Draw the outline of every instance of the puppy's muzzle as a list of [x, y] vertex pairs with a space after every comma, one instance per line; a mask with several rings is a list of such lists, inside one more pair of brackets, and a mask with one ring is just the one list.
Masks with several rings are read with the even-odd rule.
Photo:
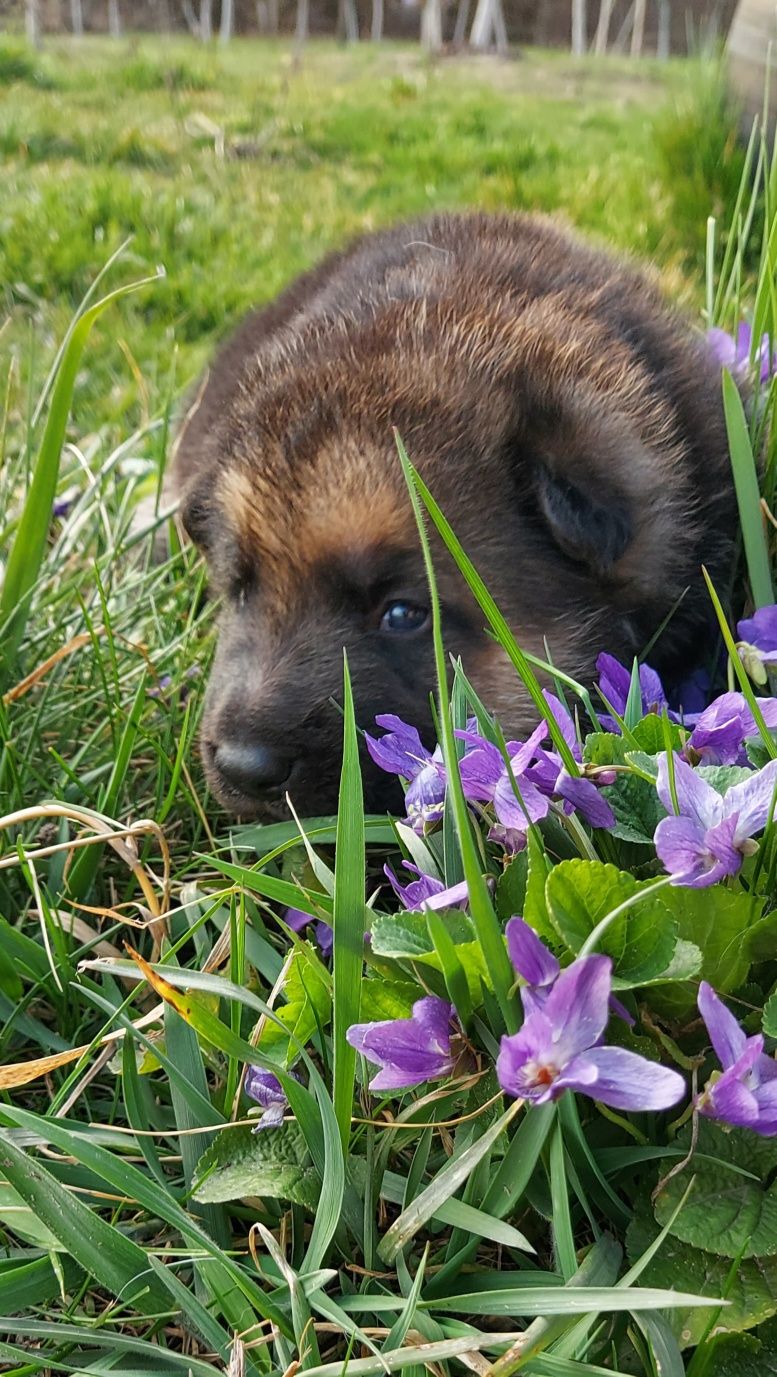
[[281, 793], [291, 782], [296, 762], [293, 756], [275, 745], [247, 738], [234, 737], [223, 740], [215, 749], [214, 762], [221, 776], [230, 787], [245, 797], [259, 800]]

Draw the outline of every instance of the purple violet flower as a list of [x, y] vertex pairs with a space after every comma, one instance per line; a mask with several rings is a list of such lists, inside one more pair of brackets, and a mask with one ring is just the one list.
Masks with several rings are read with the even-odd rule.
[[368, 1085], [371, 1090], [395, 1090], [408, 1088], [450, 1075], [455, 1061], [451, 1050], [451, 1021], [454, 1006], [435, 996], [427, 996], [414, 1003], [411, 1018], [352, 1025], [345, 1035], [349, 1044], [381, 1069]]
[[761, 686], [767, 682], [767, 669], [777, 666], [777, 603], [756, 610], [751, 618], [740, 620], [737, 625], [737, 634], [739, 638], [738, 649], [741, 658], [750, 677]]
[[253, 1132], [270, 1127], [277, 1127], [283, 1122], [284, 1114], [288, 1104], [287, 1098], [276, 1075], [262, 1068], [252, 1065], [247, 1067], [244, 1082], [245, 1093], [261, 1107], [263, 1112]]
[[[331, 925], [322, 920], [315, 920], [315, 935], [322, 957], [326, 960], [331, 956], [333, 948], [333, 931]], [[288, 908], [284, 915], [284, 920], [289, 928], [296, 933], [300, 933], [313, 920], [311, 915], [295, 908]]]
[[[736, 337], [717, 327], [707, 330], [707, 341], [713, 355], [722, 368], [726, 368], [738, 379], [746, 379], [751, 373], [750, 361], [753, 333], [751, 324], [740, 322]], [[754, 370], [758, 372], [761, 382], [765, 383], [777, 369], [777, 361], [771, 362], [769, 336], [764, 333], [754, 359]]]
[[[600, 794], [596, 784], [584, 775], [574, 776], [569, 774], [560, 755], [554, 750], [539, 749], [536, 754], [536, 762], [527, 769], [526, 777], [547, 796], [562, 799], [566, 812], [577, 811], [590, 826], [597, 828], [614, 827], [616, 819], [610, 805]], [[558, 698], [548, 691], [544, 691], [544, 696], [559, 728], [576, 761], [582, 764], [582, 750], [576, 734], [573, 718]], [[602, 782], [612, 783], [612, 777], [602, 776]]]
[[745, 857], [758, 849], [751, 838], [762, 830], [773, 814], [777, 774], [777, 760], [772, 761], [721, 796], [681, 757], [675, 755], [674, 776], [679, 815], [674, 815], [667, 756], [664, 752], [659, 759], [657, 787], [659, 797], [670, 815], [658, 823], [654, 839], [657, 854], [670, 874], [672, 883], [696, 888], [707, 887], [727, 876], [737, 874]]
[[52, 515], [54, 518], [63, 519], [68, 516], [75, 503], [79, 497], [81, 491], [77, 485], [71, 485], [55, 498], [52, 507]]
[[[527, 776], [526, 772], [537, 751], [539, 744], [547, 735], [547, 725], [543, 721], [525, 743], [511, 741], [506, 744], [513, 778], [508, 771], [499, 747], [470, 731], [456, 733], [472, 747], [459, 763], [464, 796], [470, 801], [491, 802], [494, 807], [497, 824], [491, 835], [493, 839], [502, 841], [511, 851], [523, 850], [529, 826], [545, 817], [549, 810], [549, 800]], [[513, 786], [513, 779], [520, 794], [520, 802]]]
[[558, 1098], [567, 1089], [584, 1093], [618, 1110], [662, 1110], [676, 1104], [686, 1089], [681, 1075], [623, 1048], [604, 1046], [600, 1044], [608, 1019], [612, 964], [609, 956], [593, 955], [579, 958], [559, 973], [541, 1007], [528, 1014], [518, 1034], [503, 1037], [496, 1067], [499, 1083], [507, 1093], [537, 1105]]
[[418, 878], [403, 886], [388, 863], [384, 867], [384, 871], [394, 891], [407, 910], [435, 910], [451, 907], [459, 907], [464, 905], [468, 898], [468, 889], [465, 882], [446, 888], [441, 880], [425, 874], [411, 862], [403, 861], [404, 868], [415, 874]]
[[[743, 694], [729, 691], [719, 696], [699, 715], [692, 733], [685, 746], [684, 755], [692, 762], [700, 761], [706, 764], [747, 765], [749, 760], [743, 744], [747, 738], [758, 735], [758, 729]], [[777, 729], [777, 699], [757, 698], [757, 702], [769, 730]]]
[[519, 990], [524, 1011], [526, 1017], [543, 1008], [561, 970], [560, 964], [555, 956], [545, 945], [531, 926], [518, 916], [509, 919], [505, 930], [509, 957], [517, 974], [526, 982]]
[[425, 824], [436, 822], [442, 817], [446, 783], [446, 774], [441, 750], [438, 745], [433, 754], [423, 746], [417, 729], [393, 714], [383, 714], [376, 717], [376, 724], [387, 729], [382, 737], [376, 739], [365, 732], [365, 740], [370, 756], [379, 767], [390, 773], [396, 774], [410, 782], [404, 798], [408, 821], [415, 830], [422, 832]]
[[762, 1035], [747, 1037], [737, 1021], [707, 982], [702, 982], [699, 989], [698, 1008], [704, 1020], [713, 1047], [723, 1069], [722, 1074], [713, 1076], [696, 1102], [700, 1113], [735, 1127], [746, 1127], [763, 1136], [777, 1136], [777, 1063], [763, 1051], [764, 1040]]
[[[631, 671], [614, 657], [602, 652], [597, 658], [596, 665], [599, 675], [599, 687], [605, 699], [622, 719], [625, 713], [631, 682]], [[671, 721], [678, 721], [679, 717], [668, 708], [668, 701], [659, 675], [649, 665], [643, 664], [638, 667], [641, 692], [641, 716], [651, 713], [661, 714], [666, 707]], [[614, 718], [604, 714], [599, 714], [601, 722], [608, 730], [620, 734], [620, 728]]]
[[[521, 987], [520, 992], [524, 1013], [527, 1017], [544, 1006], [553, 987], [561, 972], [560, 962], [526, 921], [516, 916], [508, 921], [505, 931], [510, 959], [518, 975], [527, 983]], [[608, 1000], [610, 1011], [632, 1027], [635, 1021], [627, 1009], [611, 992]]]

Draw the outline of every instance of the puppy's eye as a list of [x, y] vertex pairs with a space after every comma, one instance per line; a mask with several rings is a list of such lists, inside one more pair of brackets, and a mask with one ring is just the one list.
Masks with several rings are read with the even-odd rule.
[[239, 608], [243, 608], [254, 587], [254, 578], [249, 574], [234, 579], [230, 587], [230, 593], [232, 600], [236, 603]]
[[397, 601], [388, 605], [382, 615], [380, 623], [380, 630], [394, 633], [399, 632], [413, 632], [422, 629], [428, 621], [429, 613], [427, 608], [404, 601]]

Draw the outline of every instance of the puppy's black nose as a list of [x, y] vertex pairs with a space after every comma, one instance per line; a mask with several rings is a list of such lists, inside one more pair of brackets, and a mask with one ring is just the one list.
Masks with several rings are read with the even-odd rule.
[[218, 769], [226, 781], [240, 792], [251, 797], [260, 797], [271, 791], [280, 789], [290, 777], [294, 759], [277, 747], [252, 741], [226, 740], [216, 748], [215, 761]]

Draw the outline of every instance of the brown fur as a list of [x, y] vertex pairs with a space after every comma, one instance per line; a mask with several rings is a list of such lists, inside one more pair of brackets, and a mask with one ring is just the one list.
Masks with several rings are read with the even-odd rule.
[[[224, 596], [219, 643], [204, 716], [203, 754], [214, 791], [237, 812], [275, 813], [274, 797], [251, 799], [220, 771], [216, 751], [224, 740], [257, 741], [294, 755], [288, 786], [296, 805], [309, 813], [330, 811], [336, 802], [341, 727], [331, 700], [341, 698], [342, 646], [348, 649], [359, 723], [368, 729], [376, 712], [396, 712], [429, 733], [433, 667], [429, 632], [379, 631], [380, 611], [392, 598], [427, 604], [419, 546], [391, 432], [394, 426], [524, 646], [543, 655], [545, 637], [557, 665], [589, 680], [600, 649], [631, 656], [651, 637], [679, 599], [681, 604], [650, 658], [667, 669], [692, 661], [706, 622], [701, 559], [725, 576], [734, 521], [719, 378], [700, 338], [665, 308], [654, 288], [639, 275], [536, 217], [439, 215], [365, 239], [301, 279], [268, 308], [249, 317], [217, 358], [179, 443], [175, 467], [188, 529], [206, 550], [214, 584]], [[449, 558], [437, 550], [447, 647], [462, 656], [476, 687], [511, 735], [527, 731], [535, 715]], [[378, 808], [390, 800], [390, 782], [367, 767], [367, 805]]]

